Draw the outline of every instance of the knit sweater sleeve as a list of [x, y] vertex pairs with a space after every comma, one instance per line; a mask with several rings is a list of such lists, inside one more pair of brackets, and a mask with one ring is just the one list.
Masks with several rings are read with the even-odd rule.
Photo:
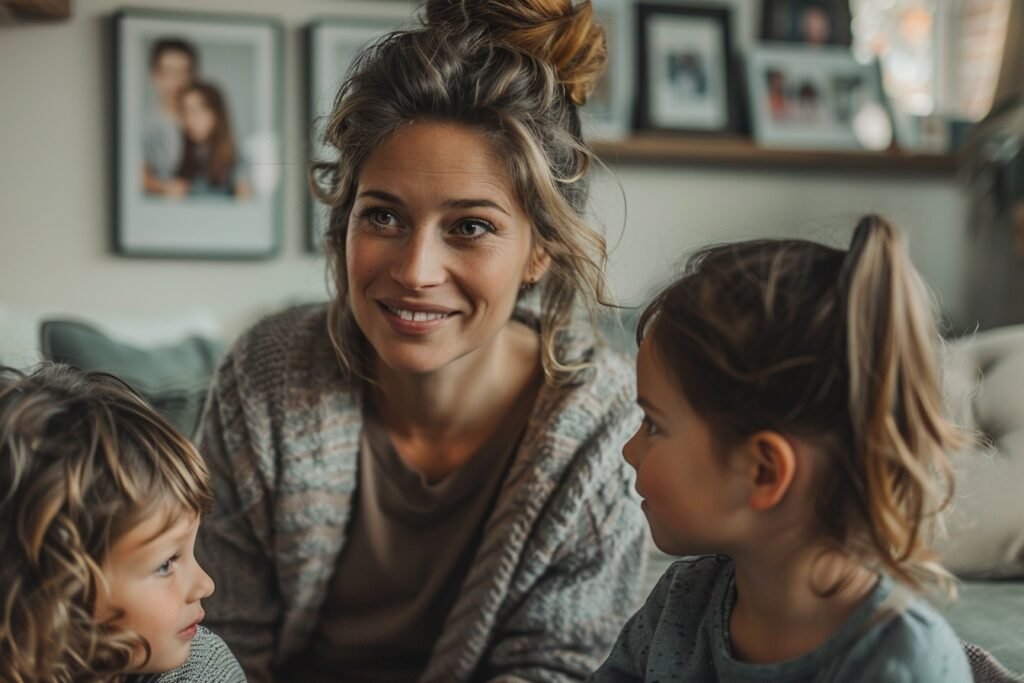
[[[551, 564], [522, 599], [507, 615], [499, 619], [494, 637], [474, 679], [506, 683], [520, 680], [562, 682], [584, 680], [599, 665], [610, 649], [621, 626], [639, 603], [648, 549], [646, 525], [632, 488], [632, 476], [621, 457], [621, 446], [639, 421], [630, 386], [619, 396], [608, 396], [610, 407], [600, 434], [594, 434], [575, 457], [597, 473], [597, 479], [583, 489], [581, 505], [576, 506], [571, 532], [552, 555]], [[566, 482], [565, 493], [571, 494], [572, 482]], [[560, 501], [551, 507], [567, 509]]]
[[260, 483], [263, 470], [258, 461], [259, 446], [251, 441], [249, 420], [244, 409], [241, 370], [236, 347], [227, 357], [220, 367], [205, 410], [199, 444], [210, 471], [215, 499], [213, 511], [203, 519], [197, 543], [197, 556], [202, 565], [215, 581], [216, 591], [204, 603], [207, 613], [207, 624], [225, 640], [237, 657], [252, 683], [271, 681], [271, 667], [282, 610], [282, 599], [276, 583], [269, 506]]

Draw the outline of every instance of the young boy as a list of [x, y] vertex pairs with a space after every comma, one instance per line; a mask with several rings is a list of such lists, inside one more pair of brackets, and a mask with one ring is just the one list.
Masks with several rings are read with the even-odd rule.
[[205, 465], [193, 446], [120, 380], [104, 373], [87, 373], [56, 364], [43, 364], [29, 375], [0, 367], [0, 558], [0, 681], [192, 681], [242, 683], [246, 677], [223, 641], [199, 625], [204, 616], [201, 601], [213, 593], [214, 583], [197, 563], [193, 550], [201, 515], [213, 502]]

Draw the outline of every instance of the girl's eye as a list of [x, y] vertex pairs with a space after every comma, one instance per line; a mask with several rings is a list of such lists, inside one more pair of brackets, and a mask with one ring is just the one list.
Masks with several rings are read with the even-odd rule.
[[156, 575], [163, 577], [170, 575], [172, 572], [174, 563], [180, 558], [177, 554], [167, 560], [158, 567], [156, 571]]
[[649, 417], [645, 415], [641, 425], [641, 429], [645, 436], [649, 437], [658, 434], [660, 431], [657, 426]]
[[489, 233], [494, 232], [494, 226], [486, 221], [478, 220], [468, 220], [458, 223], [452, 230], [457, 236], [472, 239], [477, 239]]

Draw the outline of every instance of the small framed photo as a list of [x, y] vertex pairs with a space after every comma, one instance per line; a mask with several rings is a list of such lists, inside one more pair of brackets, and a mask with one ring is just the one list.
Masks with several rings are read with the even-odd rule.
[[892, 142], [893, 127], [877, 64], [862, 64], [855, 59], [849, 49], [840, 47], [769, 46], [755, 49], [750, 54], [747, 72], [752, 124], [755, 140], [763, 146], [803, 149], [867, 150], [885, 150]]
[[[310, 147], [312, 159], [325, 160], [333, 151], [324, 142], [324, 132], [338, 92], [346, 77], [350, 67], [361, 50], [400, 26], [406, 17], [390, 18], [334, 19], [318, 21], [307, 27], [308, 96], [308, 110], [310, 122]], [[310, 193], [309, 200], [307, 246], [309, 251], [319, 253], [322, 249], [322, 240], [328, 224], [328, 208]]]
[[274, 19], [136, 10], [125, 10], [115, 16], [116, 216], [114, 242], [115, 251], [130, 256], [190, 258], [267, 258], [279, 249], [282, 218], [281, 27]]
[[638, 118], [640, 127], [653, 130], [690, 132], [734, 132], [737, 125], [734, 88], [731, 82], [731, 32], [729, 10], [718, 8], [639, 4], [637, 8], [638, 81], [639, 85]]
[[631, 119], [634, 99], [633, 80], [635, 51], [631, 43], [634, 38], [632, 5], [621, 0], [594, 0], [593, 5], [596, 19], [605, 31], [609, 59], [605, 72], [599, 79], [585, 106], [581, 110], [585, 138], [609, 141], [621, 140], [629, 135], [631, 128]]
[[849, 0], [762, 0], [761, 11], [761, 27], [760, 36], [763, 41], [799, 43], [813, 45], [824, 45], [829, 44], [850, 46], [852, 39], [852, 18]]

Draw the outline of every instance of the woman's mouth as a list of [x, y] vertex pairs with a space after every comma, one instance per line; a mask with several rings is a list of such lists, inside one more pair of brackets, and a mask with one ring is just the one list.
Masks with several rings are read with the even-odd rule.
[[456, 313], [452, 312], [428, 311], [406, 309], [395, 307], [382, 303], [381, 306], [388, 312], [404, 321], [411, 322], [430, 322], [450, 317]]

